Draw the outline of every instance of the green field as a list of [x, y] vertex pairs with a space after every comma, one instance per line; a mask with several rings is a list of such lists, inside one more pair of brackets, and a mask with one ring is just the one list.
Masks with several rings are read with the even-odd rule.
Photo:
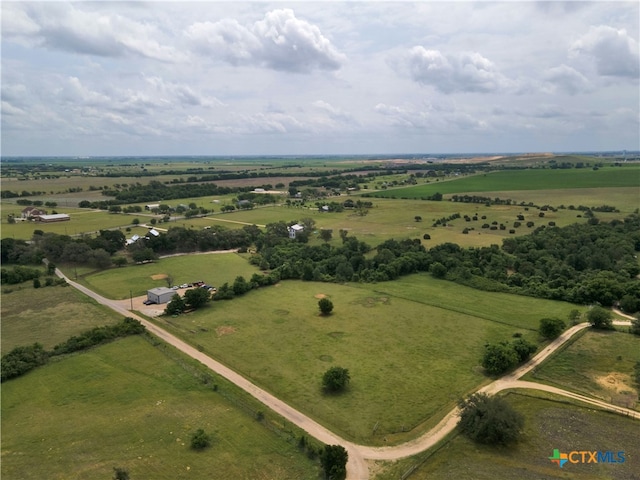
[[[565, 317], [573, 305], [502, 294], [481, 293], [449, 282], [432, 280], [427, 276], [416, 275], [399, 281], [368, 285], [342, 285], [294, 281], [283, 282], [277, 286], [263, 288], [231, 301], [215, 302], [205, 309], [175, 318], [158, 318], [157, 322], [243, 374], [279, 397], [320, 421], [343, 436], [359, 442], [377, 444], [399, 442], [415, 436], [428, 424], [450, 409], [459, 398], [486, 380], [479, 365], [484, 343], [510, 339], [518, 331], [531, 341], [538, 341], [536, 329], [540, 318], [551, 313]], [[349, 369], [352, 379], [348, 392], [338, 396], [324, 396], [321, 391], [320, 379], [324, 371], [335, 364]], [[336, 307], [331, 317], [319, 317], [316, 295], [328, 295]]]
[[[410, 480], [445, 479], [454, 480], [472, 478], [476, 480], [512, 479], [527, 480], [577, 478], [587, 480], [633, 479], [640, 469], [640, 458], [637, 446], [638, 422], [621, 416], [576, 404], [569, 403], [566, 399], [536, 391], [518, 390], [505, 396], [509, 403], [525, 416], [525, 429], [523, 437], [519, 443], [507, 448], [492, 447], [476, 444], [458, 434], [436, 451], [400, 461], [393, 465], [386, 464], [384, 472], [374, 478], [378, 480], [390, 480], [399, 478], [415, 466], [419, 467], [410, 476]], [[556, 448], [565, 454], [575, 450], [625, 452], [625, 463], [577, 464], [567, 464], [561, 469], [548, 459]]]
[[[319, 478], [318, 466], [298, 450], [293, 439], [289, 442], [258, 423], [253, 415], [222, 396], [237, 395], [234, 388], [218, 379], [219, 391], [215, 392], [141, 337], [130, 337], [52, 363], [20, 378], [2, 384], [2, 478], [6, 480], [111, 479], [114, 467], [126, 468], [132, 479], [210, 479], [215, 478], [293, 480]], [[200, 453], [189, 449], [190, 436], [199, 427], [212, 435], [212, 446]]]
[[640, 361], [640, 337], [628, 333], [616, 332], [587, 331], [582, 336], [571, 343], [533, 372], [528, 374], [527, 378], [533, 381], [547, 383], [584, 394], [597, 397], [609, 402], [631, 408], [640, 408], [638, 401], [639, 386], [634, 382], [634, 365]]
[[[250, 265], [244, 257], [238, 254], [212, 254], [184, 255], [163, 258], [155, 262], [139, 265], [132, 265], [122, 268], [114, 268], [87, 275], [79, 279], [83, 284], [104, 296], [114, 299], [127, 299], [131, 294], [134, 296], [145, 295], [148, 289], [167, 286], [167, 281], [162, 278], [151, 278], [155, 276], [169, 275], [173, 280], [172, 285], [194, 282], [202, 280], [210, 285], [218, 286], [226, 282], [232, 283], [237, 276], [244, 276], [247, 280], [257, 271], [256, 267]], [[66, 268], [65, 273], [73, 278], [72, 271]]]
[[636, 165], [629, 165], [620, 167], [607, 166], [596, 171], [589, 169], [554, 170], [548, 169], [520, 170], [499, 171], [471, 176], [444, 182], [431, 182], [426, 184], [377, 192], [376, 195], [387, 197], [406, 198], [418, 198], [430, 196], [437, 192], [444, 194], [479, 192], [496, 192], [522, 190], [547, 190], [571, 188], [639, 187], [640, 183], [640, 167]]
[[1, 309], [1, 352], [6, 353], [17, 346], [29, 345], [39, 341], [46, 349], [50, 349], [72, 336], [94, 327], [116, 323], [121, 320], [122, 316], [98, 304], [71, 287], [54, 286], [34, 289], [30, 281], [20, 285], [3, 286]]

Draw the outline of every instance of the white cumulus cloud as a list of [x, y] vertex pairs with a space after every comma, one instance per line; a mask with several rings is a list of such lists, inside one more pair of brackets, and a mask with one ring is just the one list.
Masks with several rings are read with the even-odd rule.
[[617, 29], [610, 26], [603, 25], [590, 27], [589, 31], [572, 44], [569, 51], [572, 57], [584, 55], [591, 57], [595, 62], [598, 73], [604, 76], [637, 77], [640, 71], [639, 45], [637, 40], [631, 37], [625, 29]]
[[318, 27], [296, 17], [292, 9], [278, 9], [267, 13], [263, 19], [247, 26], [240, 24], [236, 19], [224, 19], [217, 22], [198, 22], [191, 25], [186, 29], [185, 34], [197, 50], [214, 58], [219, 58], [233, 65], [255, 65], [280, 71], [299, 72], [306, 73], [315, 70], [338, 70], [346, 59], [322, 33]]

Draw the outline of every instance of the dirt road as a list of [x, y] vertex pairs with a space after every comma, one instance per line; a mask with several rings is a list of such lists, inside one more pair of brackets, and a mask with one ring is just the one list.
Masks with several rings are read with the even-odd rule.
[[[57, 269], [56, 274], [83, 293], [126, 317], [131, 317], [141, 322], [149, 332], [198, 361], [252, 395], [263, 404], [323, 443], [341, 445], [348, 451], [347, 480], [367, 480], [369, 476], [367, 460], [393, 460], [417, 454], [435, 445], [456, 428], [459, 410], [454, 408], [433, 428], [418, 438], [398, 446], [388, 447], [373, 447], [354, 444], [343, 439], [315, 421], [254, 384], [239, 374], [154, 324], [136, 315], [127, 309], [128, 301], [120, 301], [107, 299], [87, 288], [67, 278]], [[567, 397], [640, 420], [640, 413], [595, 399], [547, 385], [518, 380], [524, 375], [537, 366], [575, 334], [588, 327], [589, 323], [582, 323], [567, 330], [526, 364], [479, 390], [492, 395], [506, 389], [523, 388], [542, 390]], [[629, 325], [631, 322], [613, 322], [619, 325]]]

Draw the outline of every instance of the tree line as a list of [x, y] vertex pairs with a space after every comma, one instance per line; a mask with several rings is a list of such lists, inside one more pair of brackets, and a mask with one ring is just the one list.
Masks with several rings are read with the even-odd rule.
[[57, 345], [50, 351], [46, 351], [42, 345], [36, 342], [32, 345], [16, 347], [8, 353], [2, 356], [0, 378], [1, 382], [20, 376], [39, 366], [46, 364], [51, 357], [83, 350], [112, 341], [117, 338], [140, 334], [145, 332], [145, 327], [135, 319], [127, 317], [117, 324], [93, 328], [77, 336], [73, 336], [64, 342]]

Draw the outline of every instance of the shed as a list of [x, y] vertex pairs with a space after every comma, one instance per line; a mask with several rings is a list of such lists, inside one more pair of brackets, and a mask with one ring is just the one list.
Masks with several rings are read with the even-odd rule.
[[173, 297], [177, 292], [171, 288], [163, 287], [157, 287], [147, 291], [147, 298], [148, 300], [157, 304], [162, 304], [170, 302]]

